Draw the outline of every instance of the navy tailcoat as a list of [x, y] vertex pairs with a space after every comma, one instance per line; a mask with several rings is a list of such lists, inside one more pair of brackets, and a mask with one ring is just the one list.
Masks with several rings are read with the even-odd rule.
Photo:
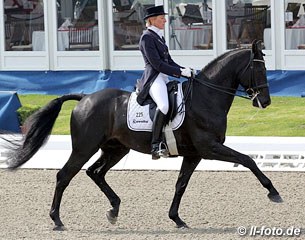
[[168, 48], [166, 44], [164, 39], [160, 38], [158, 34], [151, 30], [146, 30], [141, 37], [139, 47], [144, 59], [145, 65], [145, 69], [141, 78], [137, 84], [137, 89], [140, 91], [138, 95], [137, 100], [140, 105], [144, 105], [150, 103], [152, 100], [149, 95], [149, 90], [151, 85], [156, 78], [160, 72], [170, 76], [177, 77], [179, 78], [181, 76], [181, 72], [180, 68], [184, 68], [179, 65], [173, 61], [169, 53]]

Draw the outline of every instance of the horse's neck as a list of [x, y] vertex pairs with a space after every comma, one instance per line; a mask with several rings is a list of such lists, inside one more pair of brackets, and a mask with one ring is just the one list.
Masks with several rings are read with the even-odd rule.
[[228, 113], [234, 99], [234, 95], [237, 88], [237, 86], [232, 79], [235, 77], [233, 74], [223, 73], [220, 72], [214, 75], [213, 74], [205, 75], [202, 80], [212, 85], [208, 86], [204, 84], [200, 83], [194, 87], [194, 91], [198, 91], [199, 95], [206, 100], [204, 105], [214, 109], [216, 111]]
[[[249, 51], [241, 50], [238, 50], [227, 53], [208, 64], [202, 71], [198, 76], [202, 82], [198, 87], [198, 89], [194, 88], [194, 91], [197, 91], [205, 96], [206, 100], [204, 105], [214, 109], [218, 112], [228, 113], [233, 102], [236, 91], [239, 85], [238, 78], [238, 74], [243, 69], [247, 67], [244, 65], [248, 63], [248, 55]], [[205, 82], [210, 83], [210, 87], [204, 84], [201, 84]]]

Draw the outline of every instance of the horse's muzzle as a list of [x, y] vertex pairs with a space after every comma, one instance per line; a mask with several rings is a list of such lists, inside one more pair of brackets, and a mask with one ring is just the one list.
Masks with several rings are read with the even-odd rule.
[[263, 109], [270, 105], [271, 103], [271, 99], [268, 95], [268, 97], [262, 97], [258, 95], [257, 97], [252, 100], [252, 104], [255, 108], [256, 107]]

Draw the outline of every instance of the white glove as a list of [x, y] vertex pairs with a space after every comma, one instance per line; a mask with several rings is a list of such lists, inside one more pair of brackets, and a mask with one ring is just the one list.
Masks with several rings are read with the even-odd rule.
[[183, 68], [179, 69], [181, 70], [181, 75], [185, 77], [189, 77], [188, 78], [192, 76], [192, 69], [188, 67], [187, 68]]
[[197, 72], [195, 69], [191, 68], [192, 74], [192, 76], [196, 76]]

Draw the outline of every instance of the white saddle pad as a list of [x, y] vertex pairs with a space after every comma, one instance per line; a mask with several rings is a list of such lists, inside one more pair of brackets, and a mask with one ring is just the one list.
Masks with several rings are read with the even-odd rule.
[[[152, 120], [150, 119], [149, 112], [149, 105], [141, 106], [138, 104], [136, 100], [137, 96], [135, 92], [133, 92], [130, 97], [128, 104], [127, 113], [127, 122], [129, 129], [133, 130], [134, 131], [152, 131]], [[184, 104], [181, 112], [176, 115], [176, 116], [171, 123], [172, 129], [175, 130], [179, 128], [182, 124], [185, 116], [185, 109]], [[178, 84], [177, 103], [177, 107], [178, 105], [179, 107], [182, 102], [183, 97], [182, 84]]]

